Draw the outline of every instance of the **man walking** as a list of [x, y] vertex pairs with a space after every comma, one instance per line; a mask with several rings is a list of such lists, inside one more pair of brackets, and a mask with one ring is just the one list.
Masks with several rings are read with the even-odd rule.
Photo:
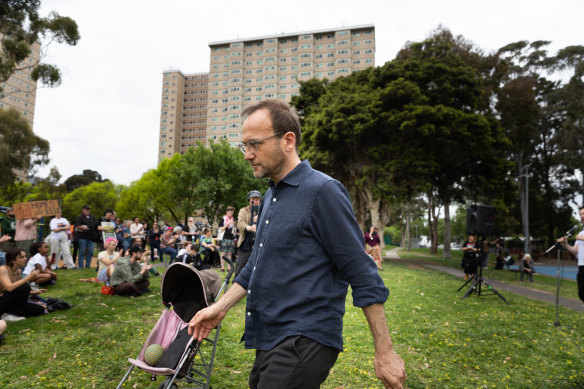
[[255, 178], [270, 177], [270, 186], [263, 199], [260, 209], [254, 246], [251, 257], [226, 294], [215, 304], [198, 312], [189, 324], [189, 333], [200, 342], [226, 315], [227, 311], [243, 298], [247, 298], [245, 321], [245, 348], [256, 348], [256, 357], [249, 379], [250, 388], [317, 388], [325, 381], [343, 346], [342, 337], [342, 320], [348, 285], [352, 286], [353, 304], [362, 308], [373, 336], [375, 347], [374, 365], [376, 374], [387, 388], [401, 388], [406, 376], [403, 361], [393, 349], [383, 306], [389, 293], [378, 273], [375, 265], [365, 253], [363, 238], [355, 218], [347, 190], [337, 181], [313, 169], [307, 161], [300, 162], [297, 151], [301, 138], [299, 119], [286, 103], [276, 100], [266, 100], [245, 109], [243, 113], [247, 118], [243, 126], [243, 142], [240, 147], [253, 168]]
[[257, 222], [257, 217], [262, 194], [258, 190], [253, 190], [248, 193], [247, 199], [248, 198], [249, 205], [240, 209], [238, 213], [237, 226], [239, 233], [239, 238], [237, 244], [238, 249], [237, 254], [235, 276], [237, 276], [246, 265], [250, 257], [255, 239], [255, 235]]
[[[565, 236], [557, 240], [573, 255], [577, 256], [578, 264], [577, 282], [578, 286], [578, 295], [580, 299], [584, 302], [584, 229], [575, 237], [576, 241], [574, 246], [569, 245]], [[584, 222], [584, 206], [579, 209], [579, 215], [583, 224]]]

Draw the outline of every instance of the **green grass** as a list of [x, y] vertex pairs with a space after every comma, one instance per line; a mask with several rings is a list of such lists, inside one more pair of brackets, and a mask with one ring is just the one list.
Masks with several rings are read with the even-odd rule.
[[[507, 305], [494, 296], [470, 297], [460, 302], [462, 292], [456, 292], [461, 280], [441, 272], [422, 270], [403, 264], [386, 263], [382, 275], [391, 292], [385, 309], [395, 348], [405, 361], [408, 375], [407, 386], [411, 388], [515, 388], [584, 387], [584, 330], [581, 313], [560, 308], [561, 322], [571, 327], [554, 328], [555, 306], [507, 293], [506, 297], [511, 304]], [[137, 356], [147, 336], [163, 310], [160, 300], [160, 278], [153, 279], [153, 294], [134, 299], [100, 295], [100, 284], [77, 282], [77, 278], [87, 278], [95, 273], [90, 270], [61, 272], [59, 283], [50, 288], [48, 295], [62, 298], [75, 305], [73, 309], [9, 324], [6, 341], [0, 348], [0, 387], [15, 388], [43, 387], [88, 388], [110, 388], [116, 386], [129, 366], [127, 358]], [[323, 388], [382, 388], [373, 371], [373, 349], [371, 337], [362, 311], [352, 306], [350, 293], [347, 300], [344, 328], [345, 347]], [[254, 357], [254, 350], [245, 350], [239, 341], [243, 332], [245, 302], [241, 302], [230, 311], [222, 326], [212, 383], [215, 388], [245, 388]], [[162, 381], [150, 382], [150, 374], [135, 369], [125, 388], [156, 388]]]
[[[494, 258], [492, 254], [489, 258], [488, 269], [484, 270], [483, 274], [486, 278], [529, 287], [555, 294], [557, 287], [557, 282], [556, 278], [541, 274], [534, 273], [534, 283], [520, 283], [519, 274], [515, 272], [509, 272], [505, 270], [494, 270]], [[462, 271], [461, 264], [462, 251], [451, 251], [451, 259], [442, 259], [442, 249], [436, 254], [430, 254], [429, 249], [425, 249], [413, 249], [409, 252], [403, 249], [399, 250], [398, 255], [403, 259], [407, 259], [430, 262], [454, 268]], [[578, 300], [577, 284], [575, 280], [560, 279], [560, 296]], [[535, 268], [537, 272], [537, 263]]]

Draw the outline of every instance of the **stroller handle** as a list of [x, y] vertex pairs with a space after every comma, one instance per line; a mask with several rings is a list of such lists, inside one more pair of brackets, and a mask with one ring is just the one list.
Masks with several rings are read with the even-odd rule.
[[230, 269], [227, 274], [225, 279], [227, 286], [230, 282], [230, 280], [235, 270], [235, 266], [230, 258], [224, 255], [222, 258], [224, 260], [230, 265]]

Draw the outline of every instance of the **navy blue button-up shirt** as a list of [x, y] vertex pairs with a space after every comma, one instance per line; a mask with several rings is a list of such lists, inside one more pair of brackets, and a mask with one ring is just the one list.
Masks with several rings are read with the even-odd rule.
[[258, 221], [255, 243], [250, 259], [235, 281], [247, 290], [247, 298], [245, 330], [245, 347], [266, 350], [270, 350], [286, 337], [294, 335], [303, 335], [325, 345], [341, 350], [343, 346], [342, 333], [344, 309], [348, 285], [351, 285], [354, 306], [366, 307], [375, 303], [385, 303], [389, 293], [377, 271], [376, 265], [364, 251], [364, 240], [353, 213], [349, 195], [341, 183], [322, 173], [313, 169], [307, 161], [303, 161], [275, 186], [270, 180], [270, 187], [263, 198]]

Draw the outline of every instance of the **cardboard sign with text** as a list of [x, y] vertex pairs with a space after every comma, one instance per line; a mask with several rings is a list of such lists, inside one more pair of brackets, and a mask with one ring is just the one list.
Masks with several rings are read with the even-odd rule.
[[41, 201], [35, 201], [19, 203], [13, 204], [16, 219], [18, 220], [30, 218], [35, 218], [39, 216], [51, 216], [55, 215], [59, 210], [60, 212], [59, 200], [45, 200]]

